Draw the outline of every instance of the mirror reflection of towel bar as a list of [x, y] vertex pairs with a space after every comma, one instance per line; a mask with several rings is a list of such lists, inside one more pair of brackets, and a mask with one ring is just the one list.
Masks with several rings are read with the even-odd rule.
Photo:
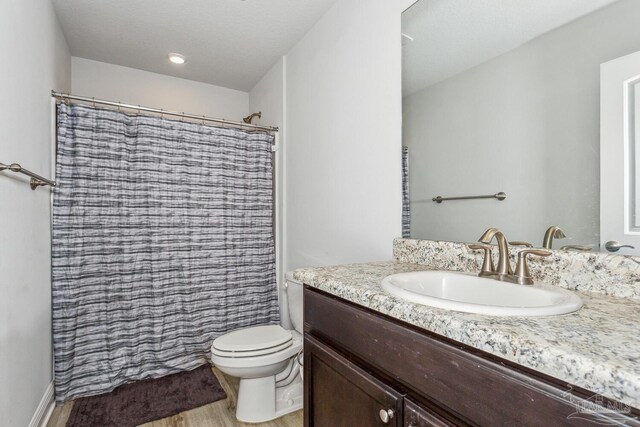
[[0, 171], [9, 170], [13, 172], [20, 173], [31, 177], [30, 184], [33, 191], [40, 186], [48, 185], [52, 187], [56, 187], [56, 183], [53, 181], [43, 177], [28, 170], [23, 168], [20, 164], [14, 163], [8, 165], [6, 164], [0, 163]]
[[458, 200], [482, 199], [487, 199], [494, 198], [500, 201], [504, 200], [506, 198], [506, 194], [504, 192], [500, 192], [492, 195], [466, 196], [454, 197], [447, 197], [437, 196], [431, 199], [437, 203], [442, 203], [443, 201]]

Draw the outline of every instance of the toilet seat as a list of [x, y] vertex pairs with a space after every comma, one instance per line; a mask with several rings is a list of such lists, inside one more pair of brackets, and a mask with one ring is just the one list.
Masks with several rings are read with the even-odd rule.
[[291, 331], [286, 330], [278, 325], [268, 325], [247, 328], [234, 331], [224, 335], [214, 340], [211, 349], [213, 354], [221, 357], [242, 358], [261, 356], [275, 353], [284, 350], [293, 345], [293, 337]]
[[242, 358], [260, 356], [271, 354], [286, 349], [292, 345], [292, 340], [289, 341], [280, 345], [272, 347], [257, 350], [245, 351], [227, 351], [221, 350], [215, 347], [215, 345], [211, 347], [212, 354], [223, 357]]
[[273, 348], [259, 350], [264, 354], [252, 356], [247, 352], [227, 352], [216, 349], [212, 344], [211, 349], [211, 360], [215, 366], [222, 366], [230, 368], [253, 368], [283, 361], [298, 354], [303, 346], [303, 336], [296, 331], [286, 331], [292, 333], [292, 339], [289, 343], [285, 343], [279, 351]]

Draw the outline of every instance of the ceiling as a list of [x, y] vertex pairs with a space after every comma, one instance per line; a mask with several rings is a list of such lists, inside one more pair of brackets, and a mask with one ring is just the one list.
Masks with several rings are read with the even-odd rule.
[[444, 80], [509, 51], [551, 30], [618, 0], [420, 0], [402, 14], [402, 32], [414, 38], [413, 42], [403, 41], [403, 92], [405, 96]]
[[[80, 57], [203, 82], [248, 92], [280, 57], [288, 52], [337, 0], [92, 0], [52, 0], [72, 55]], [[181, 66], [170, 63], [167, 58], [169, 51], [186, 55], [187, 63]]]

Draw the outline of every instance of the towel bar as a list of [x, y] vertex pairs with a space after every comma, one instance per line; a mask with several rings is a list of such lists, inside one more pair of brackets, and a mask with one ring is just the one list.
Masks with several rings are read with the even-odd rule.
[[6, 164], [0, 163], [0, 171], [8, 170], [14, 172], [23, 174], [31, 177], [30, 184], [33, 191], [40, 186], [48, 185], [52, 187], [56, 186], [55, 182], [32, 172], [24, 168], [18, 163]]
[[469, 196], [451, 197], [447, 197], [437, 196], [431, 199], [438, 203], [442, 203], [442, 201], [457, 200], [483, 199], [494, 198], [500, 201], [504, 200], [506, 198], [506, 194], [504, 192], [500, 192], [492, 195]]

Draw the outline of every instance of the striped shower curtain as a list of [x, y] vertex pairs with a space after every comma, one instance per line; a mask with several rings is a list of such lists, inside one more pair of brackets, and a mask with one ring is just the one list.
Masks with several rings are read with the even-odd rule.
[[77, 105], [58, 105], [57, 186], [54, 191], [52, 252], [53, 332], [56, 398], [59, 403], [81, 396], [107, 392], [126, 382], [188, 370], [206, 362], [212, 340], [232, 329], [278, 322], [274, 242], [272, 223], [272, 135], [217, 127]]
[[410, 238], [411, 226], [411, 211], [410, 206], [409, 183], [409, 171], [408, 146], [402, 146], [402, 238]]

